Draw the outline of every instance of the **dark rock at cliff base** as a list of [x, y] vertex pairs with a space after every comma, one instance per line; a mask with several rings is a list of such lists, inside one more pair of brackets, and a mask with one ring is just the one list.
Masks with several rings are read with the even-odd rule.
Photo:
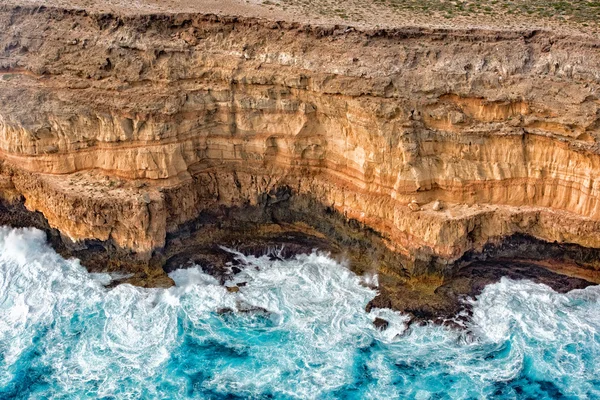
[[[317, 250], [329, 253], [335, 258], [347, 261], [350, 269], [359, 275], [379, 270], [379, 293], [366, 307], [367, 313], [373, 308], [389, 308], [410, 314], [416, 322], [433, 322], [459, 325], [469, 318], [469, 307], [463, 300], [480, 294], [485, 286], [497, 282], [504, 276], [514, 279], [526, 279], [545, 284], [560, 292], [586, 287], [600, 281], [600, 271], [593, 269], [599, 257], [598, 250], [579, 246], [545, 242], [524, 236], [512, 236], [499, 243], [487, 245], [480, 253], [469, 253], [453, 264], [446, 264], [442, 270], [432, 266], [435, 260], [423, 265], [420, 270], [433, 272], [410, 275], [404, 267], [404, 258], [389, 251], [381, 237], [363, 225], [321, 207], [305, 198], [290, 199], [280, 195], [276, 204], [263, 208], [228, 209], [203, 214], [192, 224], [185, 225], [169, 236], [165, 248], [148, 259], [137, 258], [132, 253], [121, 250], [110, 241], [102, 242], [92, 240], [72, 243], [51, 227], [41, 213], [28, 211], [20, 200], [11, 203], [0, 201], [0, 225], [8, 225], [16, 227], [31, 226], [44, 230], [52, 247], [63, 256], [79, 258], [90, 272], [114, 272], [124, 274], [129, 277], [111, 282], [110, 287], [124, 282], [145, 287], [168, 287], [174, 283], [166, 274], [178, 268], [200, 265], [204, 272], [214, 276], [223, 285], [243, 270], [238, 254], [227, 249], [231, 248], [242, 254], [259, 256], [268, 255], [274, 259], [285, 259]], [[446, 271], [448, 275], [437, 275], [434, 271]]]
[[[564, 264], [553, 264], [543, 265], [530, 262], [505, 259], [498, 259], [485, 261], [477, 261], [460, 269], [450, 277], [442, 278], [437, 278], [429, 276], [415, 277], [403, 282], [398, 281], [394, 283], [384, 275], [379, 294], [367, 305], [367, 312], [373, 308], [391, 308], [409, 314], [412, 318], [411, 322], [425, 322], [429, 321], [454, 326], [460, 326], [471, 314], [471, 306], [463, 300], [467, 298], [476, 298], [487, 285], [498, 283], [503, 276], [515, 280], [528, 280], [546, 285], [558, 292], [563, 293], [576, 289], [582, 289], [596, 284], [592, 281], [568, 275], [572, 273], [586, 273], [576, 266]], [[596, 271], [588, 271], [591, 276], [596, 276]], [[561, 273], [554, 272], [550, 268], [559, 269]]]
[[377, 329], [382, 331], [387, 329], [389, 325], [389, 323], [387, 320], [377, 317], [373, 322], [374, 325]]

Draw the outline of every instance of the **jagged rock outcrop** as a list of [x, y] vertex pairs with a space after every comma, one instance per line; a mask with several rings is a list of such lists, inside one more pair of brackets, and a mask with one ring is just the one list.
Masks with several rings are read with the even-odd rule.
[[258, 207], [278, 188], [289, 188], [292, 195], [303, 196], [377, 232], [388, 249], [403, 256], [402, 273], [439, 272], [466, 253], [518, 233], [546, 241], [600, 248], [600, 42], [590, 37], [561, 36], [542, 31], [449, 30], [418, 28], [360, 31], [344, 26], [324, 27], [247, 18], [187, 14], [122, 16], [73, 10], [0, 6], [0, 125], [1, 193], [6, 202], [23, 201], [29, 210], [41, 212], [51, 226], [75, 242], [85, 240], [110, 241], [117, 248], [133, 251], [143, 258], [166, 246], [166, 238], [207, 211], [230, 207]]

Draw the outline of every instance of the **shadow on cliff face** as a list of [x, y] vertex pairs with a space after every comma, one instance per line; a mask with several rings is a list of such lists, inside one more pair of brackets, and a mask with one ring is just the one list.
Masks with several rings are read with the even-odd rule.
[[406, 260], [399, 254], [389, 250], [380, 234], [368, 227], [354, 220], [349, 220], [336, 211], [307, 196], [294, 194], [289, 187], [281, 187], [262, 195], [257, 205], [241, 207], [221, 207], [213, 210], [203, 211], [198, 218], [181, 226], [176, 232], [167, 235], [166, 246], [159, 254], [166, 258], [164, 268], [168, 272], [187, 264], [211, 265], [211, 269], [217, 274], [229, 262], [233, 262], [233, 256], [221, 247], [232, 248], [245, 254], [262, 255], [272, 249], [281, 249], [280, 253], [284, 258], [317, 250], [330, 253], [332, 257], [340, 261], [347, 261], [356, 274], [374, 273], [382, 269], [387, 269], [401, 276], [408, 276], [408, 271], [404, 267]]
[[168, 234], [165, 247], [156, 251], [149, 259], [121, 249], [109, 241], [103, 242], [95, 240], [75, 244], [51, 227], [41, 213], [28, 211], [21, 202], [0, 202], [0, 225], [19, 227], [31, 226], [44, 230], [52, 247], [64, 257], [76, 257], [92, 272], [126, 272], [134, 275], [119, 282], [148, 287], [165, 287], [173, 284], [167, 273], [176, 269], [197, 264], [224, 283], [239, 270], [233, 254], [224, 248], [230, 248], [245, 254], [264, 255], [277, 248], [276, 257], [286, 258], [316, 250], [327, 252], [335, 259], [347, 263], [356, 274], [377, 273], [379, 277], [379, 295], [368, 304], [367, 308], [391, 308], [410, 314], [414, 321], [431, 321], [461, 326], [461, 318], [468, 318], [470, 314], [465, 298], [478, 296], [486, 285], [497, 282], [503, 277], [514, 279], [526, 279], [545, 284], [560, 292], [581, 288], [600, 282], [600, 272], [595, 268], [600, 258], [600, 250], [545, 242], [527, 236], [517, 235], [486, 245], [482, 251], [466, 253], [460, 260], [450, 264], [432, 257], [422, 256], [416, 269], [415, 261], [390, 250], [379, 233], [354, 220], [348, 220], [345, 216], [305, 195], [296, 196], [289, 187], [282, 187], [261, 196], [257, 205], [240, 207], [219, 207], [201, 212], [196, 219], [183, 225], [175, 232]]

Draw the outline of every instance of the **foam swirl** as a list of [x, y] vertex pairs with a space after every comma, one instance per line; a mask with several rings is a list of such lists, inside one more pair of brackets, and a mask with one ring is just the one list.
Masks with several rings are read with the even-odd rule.
[[[46, 245], [43, 232], [32, 229], [13, 229], [0, 227], [0, 398], [219, 398], [226, 396], [292, 398], [510, 398], [521, 397], [554, 398], [562, 395], [580, 398], [600, 397], [600, 382], [595, 376], [600, 367], [600, 292], [597, 286], [560, 295], [544, 285], [506, 279], [487, 287], [473, 303], [474, 315], [468, 327], [472, 335], [433, 325], [405, 328], [407, 317], [388, 310], [363, 311], [376, 292], [343, 266], [322, 254], [302, 255], [290, 260], [237, 256], [242, 272], [226, 285], [239, 287], [239, 292], [229, 291], [198, 267], [172, 272], [176, 286], [169, 289], [143, 289], [127, 285], [105, 288], [111, 277], [105, 274], [88, 274], [77, 260], [64, 260]], [[388, 329], [380, 332], [371, 323], [377, 315], [391, 322]]]

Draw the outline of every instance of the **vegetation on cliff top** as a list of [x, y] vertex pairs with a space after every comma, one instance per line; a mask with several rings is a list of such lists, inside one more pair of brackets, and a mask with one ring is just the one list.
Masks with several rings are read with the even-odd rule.
[[324, 16], [337, 17], [351, 21], [366, 21], [374, 19], [372, 15], [378, 11], [388, 12], [399, 16], [409, 14], [413, 17], [429, 17], [433, 20], [437, 18], [452, 19], [459, 17], [470, 19], [474, 17], [495, 18], [502, 19], [509, 23], [513, 19], [519, 17], [528, 17], [548, 20], [558, 23], [569, 23], [587, 27], [598, 27], [600, 23], [600, 0], [573, 0], [569, 1], [561, 0], [375, 0], [371, 1], [357, 0], [347, 0], [342, 3], [336, 0], [263, 0], [262, 4], [266, 6], [286, 8], [299, 8], [309, 13], [317, 13]]

